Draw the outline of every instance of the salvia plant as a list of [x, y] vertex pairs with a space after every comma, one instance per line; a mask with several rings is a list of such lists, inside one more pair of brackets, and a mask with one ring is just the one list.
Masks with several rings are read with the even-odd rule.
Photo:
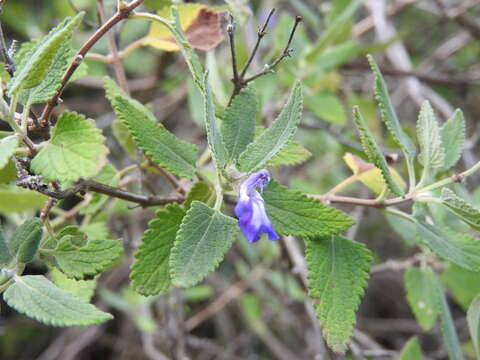
[[[293, 19], [286, 45], [277, 58], [255, 73], [252, 62], [273, 12], [258, 33], [256, 45], [242, 67], [237, 60], [234, 19], [222, 14], [231, 51], [233, 91], [228, 102], [220, 102], [212, 91], [211, 75], [189, 41], [194, 41], [180, 19], [193, 9], [219, 14], [203, 5], [173, 5], [156, 14], [137, 11], [143, 0], [119, 1], [117, 11], [79, 49], [72, 47], [72, 37], [82, 22], [83, 12], [62, 21], [45, 36], [19, 45], [15, 52], [2, 47], [7, 73], [0, 107], [1, 117], [11, 128], [0, 135], [0, 173], [18, 188], [2, 192], [1, 202], [19, 210], [11, 220], [19, 226], [8, 235], [0, 233], [1, 290], [5, 302], [16, 311], [51, 326], [89, 326], [112, 320], [112, 316], [89, 303], [101, 273], [124, 262], [122, 240], [109, 237], [98, 215], [112, 211], [112, 198], [156, 210], [136, 250], [130, 270], [131, 289], [144, 296], [154, 296], [175, 287], [194, 287], [219, 266], [234, 242], [246, 242], [254, 249], [259, 242], [273, 241], [298, 255], [298, 238], [303, 241], [306, 257], [294, 258], [294, 265], [305, 261], [307, 273], [300, 274], [315, 308], [325, 342], [334, 353], [345, 354], [354, 330], [357, 310], [368, 281], [374, 255], [363, 243], [347, 238], [345, 233], [356, 221], [333, 205], [344, 204], [377, 208], [394, 228], [400, 228], [410, 245], [419, 251], [405, 266], [406, 297], [421, 328], [427, 332], [439, 320], [450, 359], [463, 357], [439, 273], [448, 265], [449, 272], [480, 272], [480, 241], [475, 232], [480, 230], [480, 211], [457, 186], [480, 168], [480, 163], [459, 172], [451, 170], [461, 157], [465, 140], [465, 119], [459, 109], [441, 127], [428, 100], [421, 106], [415, 133], [405, 128], [392, 105], [385, 81], [372, 55], [367, 57], [373, 74], [375, 98], [382, 121], [400, 156], [392, 162], [362, 115], [362, 106], [354, 106], [352, 115], [363, 151], [363, 158], [348, 153], [345, 159], [358, 179], [377, 193], [377, 198], [359, 198], [336, 195], [352, 178], [347, 179], [325, 194], [304, 193], [281, 184], [274, 168], [305, 162], [310, 153], [293, 138], [302, 120], [302, 81], [295, 82], [278, 116], [266, 127], [259, 118], [259, 94], [262, 90], [254, 80], [274, 72], [292, 55], [292, 41], [302, 18]], [[199, 152], [199, 147], [176, 136], [159, 123], [150, 108], [130, 96], [127, 90], [110, 78], [104, 78], [105, 94], [117, 118], [115, 125], [139, 162], [119, 170], [109, 163], [106, 139], [93, 120], [68, 109], [52, 116], [65, 88], [83, 68], [82, 62], [90, 48], [119, 21], [137, 19], [152, 22], [152, 32], [143, 42], [163, 41], [162, 46], [179, 48], [202, 103], [195, 111], [202, 117], [207, 146]], [[127, 175], [141, 167], [169, 181], [175, 189], [168, 197], [127, 191], [125, 187]], [[467, 318], [474, 346], [479, 353], [480, 299], [473, 300]], [[336, 33], [328, 30], [317, 45], [295, 55], [303, 59], [326, 55]], [[23, 275], [27, 265], [34, 260], [48, 266], [47, 275]], [[410, 341], [404, 351], [404, 360], [421, 356], [417, 340]], [[339, 27], [351, 16], [360, 3], [352, 2], [334, 22]], [[16, 201], [42, 207], [36, 218]], [[75, 197], [83, 200], [68, 211], [58, 206]], [[32, 113], [32, 105], [45, 104], [41, 114]]]

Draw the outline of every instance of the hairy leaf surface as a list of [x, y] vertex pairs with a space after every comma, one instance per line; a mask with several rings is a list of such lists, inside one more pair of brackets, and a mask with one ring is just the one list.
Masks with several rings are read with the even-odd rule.
[[369, 268], [372, 258], [371, 252], [362, 244], [340, 236], [333, 236], [322, 238], [306, 238], [306, 252], [308, 288], [310, 297], [320, 299], [316, 306], [317, 315], [321, 323], [324, 336], [328, 344], [335, 352], [344, 353], [347, 349], [347, 345], [352, 334], [356, 320], [355, 315], [367, 284]]

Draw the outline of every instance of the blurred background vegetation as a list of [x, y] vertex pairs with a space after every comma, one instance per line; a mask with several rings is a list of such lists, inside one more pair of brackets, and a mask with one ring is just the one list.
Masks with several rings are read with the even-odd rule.
[[[312, 154], [302, 165], [281, 168], [273, 175], [283, 183], [310, 193], [324, 193], [353, 174], [342, 158], [348, 153], [360, 155], [361, 148], [351, 120], [351, 105], [360, 105], [369, 125], [391, 158], [394, 168], [397, 151], [379, 120], [373, 98], [373, 80], [365, 55], [373, 53], [387, 80], [398, 115], [407, 132], [412, 132], [420, 104], [425, 99], [430, 100], [442, 124], [458, 108], [463, 109], [467, 122], [466, 150], [457, 168], [469, 168], [479, 160], [480, 76], [480, 2], [465, 0], [365, 0], [351, 15], [345, 12], [351, 0], [255, 0], [225, 0], [200, 3], [231, 10], [237, 22], [236, 41], [239, 64], [243, 64], [255, 42], [258, 28], [273, 7], [277, 10], [252, 68], [259, 70], [282, 52], [296, 15], [304, 19], [294, 39], [292, 57], [284, 60], [274, 72], [255, 81], [260, 102], [261, 120], [268, 125], [277, 115], [293, 82], [298, 78], [304, 82], [305, 109], [301, 128], [295, 138]], [[116, 319], [97, 327], [61, 329], [44, 326], [3, 306], [0, 321], [0, 359], [164, 359], [163, 355], [176, 359], [312, 359], [320, 350], [319, 330], [302, 282], [302, 270], [292, 263], [281, 244], [263, 240], [252, 246], [243, 239], [237, 241], [219, 270], [198, 286], [187, 290], [173, 289], [167, 293], [148, 299], [135, 294], [129, 287], [128, 274], [133, 251], [154, 212], [139, 208], [128, 211], [125, 202], [115, 200], [101, 211], [86, 212], [98, 223], [108, 218], [108, 228], [91, 230], [111, 232], [124, 240], [127, 261], [101, 276], [94, 301], [101, 308], [114, 313]], [[360, 207], [339, 206], [357, 220], [358, 225], [349, 230], [348, 237], [366, 244], [376, 255], [371, 277], [360, 310], [350, 358], [394, 359], [410, 336], [418, 335], [425, 353], [429, 359], [447, 359], [438, 327], [426, 333], [417, 325], [405, 299], [402, 274], [415, 252], [410, 248], [412, 232], [404, 224], [389, 218], [390, 227], [380, 210]], [[195, 92], [186, 64], [178, 53], [165, 51], [138, 41], [149, 34], [149, 24], [143, 20], [127, 20], [114, 29], [114, 37], [120, 51], [128, 49], [122, 60], [132, 95], [152, 108], [160, 122], [180, 137], [205, 147], [199, 94]], [[113, 163], [120, 169], [136, 161], [135, 153], [104, 96], [102, 76], [114, 76], [112, 66], [99, 60], [111, 51], [106, 36], [93, 49], [79, 78], [67, 88], [54, 114], [70, 109], [94, 119], [107, 137]], [[8, 0], [0, 17], [8, 45], [14, 40], [20, 43], [43, 35], [63, 18], [83, 9], [87, 12], [84, 24], [73, 39], [77, 49], [100, 24], [96, 0]], [[471, 353], [464, 311], [473, 297], [480, 292], [480, 275], [449, 267], [443, 274], [460, 339]], [[230, 49], [226, 38], [217, 48], [201, 53], [210, 72], [214, 92], [220, 105], [226, 105], [232, 90]], [[131, 181], [131, 188], [167, 194], [171, 186], [146, 171]], [[341, 193], [365, 198], [374, 196], [375, 184], [366, 174], [343, 189]], [[22, 197], [8, 198], [5, 185], [0, 185], [0, 212], [3, 219], [15, 222], [14, 212], [21, 206]], [[474, 202], [480, 205], [480, 177], [474, 174], [465, 185], [472, 193]], [[155, 12], [171, 2], [166, 0], [146, 0], [144, 8]], [[25, 273], [44, 274], [46, 269], [32, 262]], [[44, 201], [30, 198], [24, 208], [41, 207]], [[114, 12], [115, 0], [104, 0], [107, 16]], [[63, 210], [71, 209], [76, 203], [62, 203]], [[398, 173], [405, 178], [405, 169], [397, 165]]]

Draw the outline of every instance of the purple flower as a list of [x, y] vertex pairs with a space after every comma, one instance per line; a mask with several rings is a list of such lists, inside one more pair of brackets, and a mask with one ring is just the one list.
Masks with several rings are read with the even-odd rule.
[[238, 221], [239, 226], [247, 240], [252, 243], [260, 239], [259, 233], [264, 233], [268, 234], [270, 240], [278, 240], [279, 236], [275, 231], [271, 222], [266, 213], [264, 201], [261, 195], [257, 190], [258, 187], [261, 193], [270, 181], [270, 175], [268, 170], [264, 169], [252, 174], [241, 184], [240, 189], [239, 199], [235, 208], [235, 213], [239, 220]]

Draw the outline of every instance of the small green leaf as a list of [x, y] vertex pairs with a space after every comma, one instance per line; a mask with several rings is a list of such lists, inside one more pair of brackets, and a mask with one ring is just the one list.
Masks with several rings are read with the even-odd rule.
[[5, 238], [2, 228], [0, 226], [0, 266], [7, 265], [13, 258], [13, 256], [8, 246], [7, 241]]
[[442, 141], [441, 133], [432, 108], [429, 102], [425, 101], [422, 105], [417, 123], [417, 136], [420, 148], [420, 153], [418, 157], [419, 162], [423, 165], [424, 168], [439, 168], [444, 165], [445, 157], [445, 150]]
[[148, 228], [143, 235], [141, 244], [135, 254], [135, 259], [130, 276], [132, 283], [133, 289], [139, 293], [146, 296], [158, 294], [161, 291], [167, 290], [171, 284], [169, 269], [169, 263], [171, 251], [178, 231], [186, 211], [176, 204], [172, 204], [157, 212], [155, 218], [148, 224]]
[[437, 226], [430, 225], [421, 219], [417, 219], [417, 234], [423, 243], [424, 243], [435, 253], [439, 256], [457, 265], [469, 270], [474, 271], [480, 270], [480, 240], [472, 237], [466, 234], [461, 234], [455, 233], [445, 228], [441, 228]]
[[444, 271], [442, 274], [442, 279], [451, 292], [455, 301], [466, 311], [475, 297], [480, 294], [480, 272], [475, 272], [467, 270], [451, 263]]
[[304, 147], [297, 142], [291, 141], [285, 145], [283, 149], [272, 158], [266, 165], [266, 167], [272, 166], [277, 167], [288, 165], [297, 165], [302, 163], [306, 161], [312, 154]]
[[403, 348], [401, 352], [399, 360], [423, 360], [423, 358], [420, 345], [417, 337], [416, 336], [409, 339]]
[[406, 295], [407, 300], [416, 318], [417, 322], [424, 331], [428, 331], [433, 328], [438, 317], [437, 299], [435, 285], [432, 281], [430, 268], [426, 270], [415, 268], [408, 268], [404, 275]]
[[223, 169], [226, 163], [227, 157], [227, 152], [220, 127], [219, 121], [215, 114], [215, 108], [213, 100], [213, 95], [208, 82], [208, 73], [205, 73], [203, 81], [204, 97], [204, 106], [205, 122], [208, 144], [215, 162], [217, 169]]
[[36, 43], [25, 55], [23, 60], [17, 65], [17, 69], [14, 76], [11, 81], [8, 91], [9, 96], [17, 92], [21, 89], [27, 89], [35, 86], [42, 82], [49, 70], [52, 63], [55, 59], [59, 49], [63, 46], [65, 42], [69, 41], [73, 32], [80, 23], [85, 13], [81, 12], [72, 18], [67, 18], [47, 35]]
[[315, 199], [309, 198], [305, 195], [297, 191], [291, 190], [286, 187], [279, 184], [275, 181], [272, 181], [262, 194], [266, 204], [266, 211], [272, 222], [277, 232], [287, 235], [304, 236], [326, 236], [339, 233], [347, 229], [354, 224], [353, 220], [342, 212], [332, 207], [323, 204], [319, 201]]
[[[30, 252], [30, 248], [31, 246], [35, 247], [35, 243], [40, 240], [42, 233], [42, 221], [38, 218], [34, 218], [27, 220], [21, 225], [17, 228], [10, 239], [7, 243], [11, 253], [15, 255], [17, 258], [21, 256], [23, 259], [25, 255], [28, 259]], [[20, 255], [20, 250], [22, 251], [22, 255]], [[38, 247], [38, 243], [36, 246]]]
[[174, 246], [171, 252], [170, 263], [172, 281], [176, 286], [189, 287], [195, 285], [203, 279], [207, 274], [215, 269], [219, 264], [237, 236], [238, 232], [237, 220], [224, 215], [220, 212], [211, 208], [199, 201], [194, 201], [183, 220], [175, 241]]
[[468, 325], [470, 332], [471, 338], [474, 345], [476, 354], [478, 359], [480, 356], [480, 294], [472, 302], [468, 310], [467, 315], [467, 319]]
[[145, 153], [148, 156], [162, 167], [176, 175], [192, 179], [195, 172], [195, 164], [197, 153], [197, 148], [193, 145], [178, 138], [159, 124], [149, 109], [137, 101], [131, 98], [125, 93], [109, 78], [105, 78], [105, 86], [108, 97], [116, 114], [129, 129], [136, 143]]
[[463, 199], [457, 196], [454, 192], [447, 188], [442, 188], [442, 195], [441, 199], [443, 204], [463, 221], [475, 230], [480, 231], [480, 210], [473, 205], [467, 202]]
[[307, 277], [309, 294], [313, 298], [319, 298], [316, 308], [317, 315], [322, 325], [323, 334], [330, 348], [337, 353], [345, 353], [350, 338], [356, 321], [355, 314], [367, 284], [369, 268], [372, 258], [371, 252], [362, 244], [340, 236], [333, 236], [324, 238], [306, 238], [306, 257], [308, 273]]
[[396, 182], [393, 178], [385, 158], [375, 140], [374, 136], [370, 131], [357, 105], [353, 110], [353, 115], [354, 121], [360, 135], [361, 143], [365, 153], [371, 163], [372, 163], [380, 170], [386, 185], [391, 192], [398, 196], [404, 196], [404, 191]]
[[91, 276], [95, 275], [114, 264], [120, 257], [123, 251], [123, 247], [121, 242], [117, 240], [89, 240], [84, 246], [79, 246], [75, 235], [65, 235], [60, 239], [56, 249], [52, 252], [61, 270], [69, 277], [80, 279], [86, 276]]
[[184, 208], [188, 210], [191, 206], [192, 202], [196, 200], [202, 202], [211, 207], [214, 205], [216, 197], [213, 187], [211, 183], [205, 182], [198, 182], [191, 188], [184, 203]]
[[33, 275], [17, 277], [15, 283], [8, 287], [4, 294], [4, 299], [6, 303], [17, 311], [48, 325], [59, 326], [88, 326], [98, 324], [114, 318], [109, 314], [101, 311], [92, 305], [68, 292], [60, 289], [43, 276]]
[[457, 109], [454, 113], [440, 129], [442, 141], [445, 150], [445, 157], [444, 164], [440, 170], [448, 170], [458, 162], [462, 153], [465, 141], [465, 130], [466, 126], [462, 110]]
[[11, 135], [0, 139], [0, 169], [4, 168], [7, 164], [9, 160], [14, 153], [18, 145], [18, 137], [15, 135]]
[[105, 138], [101, 135], [101, 131], [96, 128], [93, 121], [85, 119], [85, 117], [74, 112], [66, 112], [61, 115], [52, 131], [52, 137], [38, 154], [34, 158], [31, 163], [31, 168], [35, 173], [43, 176], [46, 181], [76, 181], [81, 178], [89, 178], [97, 174], [106, 160], [108, 149], [104, 144]]
[[288, 101], [280, 114], [272, 124], [270, 128], [266, 129], [261, 135], [248, 145], [244, 152], [240, 155], [239, 162], [239, 166], [241, 170], [250, 173], [264, 167], [277, 153], [281, 151], [294, 135], [301, 120], [302, 108], [302, 92], [300, 82], [296, 82]]
[[97, 284], [97, 279], [87, 280], [80, 280], [72, 279], [68, 277], [59, 270], [55, 268], [53, 268], [50, 273], [52, 282], [58, 287], [62, 290], [66, 291], [88, 302], [90, 301], [94, 294]]
[[458, 337], [455, 328], [449, 307], [445, 295], [444, 290], [440, 281], [434, 272], [430, 268], [431, 276], [431, 282], [435, 285], [437, 297], [437, 301], [441, 323], [441, 327], [443, 336], [448, 353], [449, 359], [462, 360], [464, 359]]
[[[63, 75], [69, 66], [72, 58], [74, 57], [75, 53], [71, 48], [69, 42], [64, 42], [58, 49], [51, 64], [50, 65], [44, 79], [38, 84], [31, 88], [21, 90], [19, 98], [19, 103], [24, 104], [33, 104], [46, 102], [56, 94], [62, 83]], [[15, 59], [18, 63], [22, 61], [23, 57], [28, 56], [31, 49], [37, 47], [38, 39], [24, 44], [23, 44]]]
[[228, 162], [236, 162], [241, 154], [245, 149], [254, 139], [256, 126], [257, 100], [257, 96], [254, 85], [251, 83], [240, 91], [233, 99], [232, 102], [226, 110], [224, 116], [222, 131], [226, 149], [228, 153]]
[[12, 245], [20, 243], [16, 255], [18, 262], [25, 263], [32, 261], [39, 247], [43, 232], [43, 225], [42, 221], [38, 218], [33, 218], [35, 219], [28, 220], [20, 227], [15, 232], [12, 238]]
[[34, 209], [40, 209], [44, 206], [46, 201], [48, 197], [44, 195], [37, 192], [16, 187], [17, 188], [12, 188], [0, 186], [0, 213], [16, 213]]
[[413, 159], [416, 154], [416, 149], [414, 144], [408, 135], [403, 130], [398, 119], [390, 99], [387, 87], [379, 68], [374, 59], [370, 54], [367, 58], [370, 64], [370, 66], [375, 77], [375, 95], [381, 112], [382, 118], [397, 145], [401, 147], [409, 157]]

